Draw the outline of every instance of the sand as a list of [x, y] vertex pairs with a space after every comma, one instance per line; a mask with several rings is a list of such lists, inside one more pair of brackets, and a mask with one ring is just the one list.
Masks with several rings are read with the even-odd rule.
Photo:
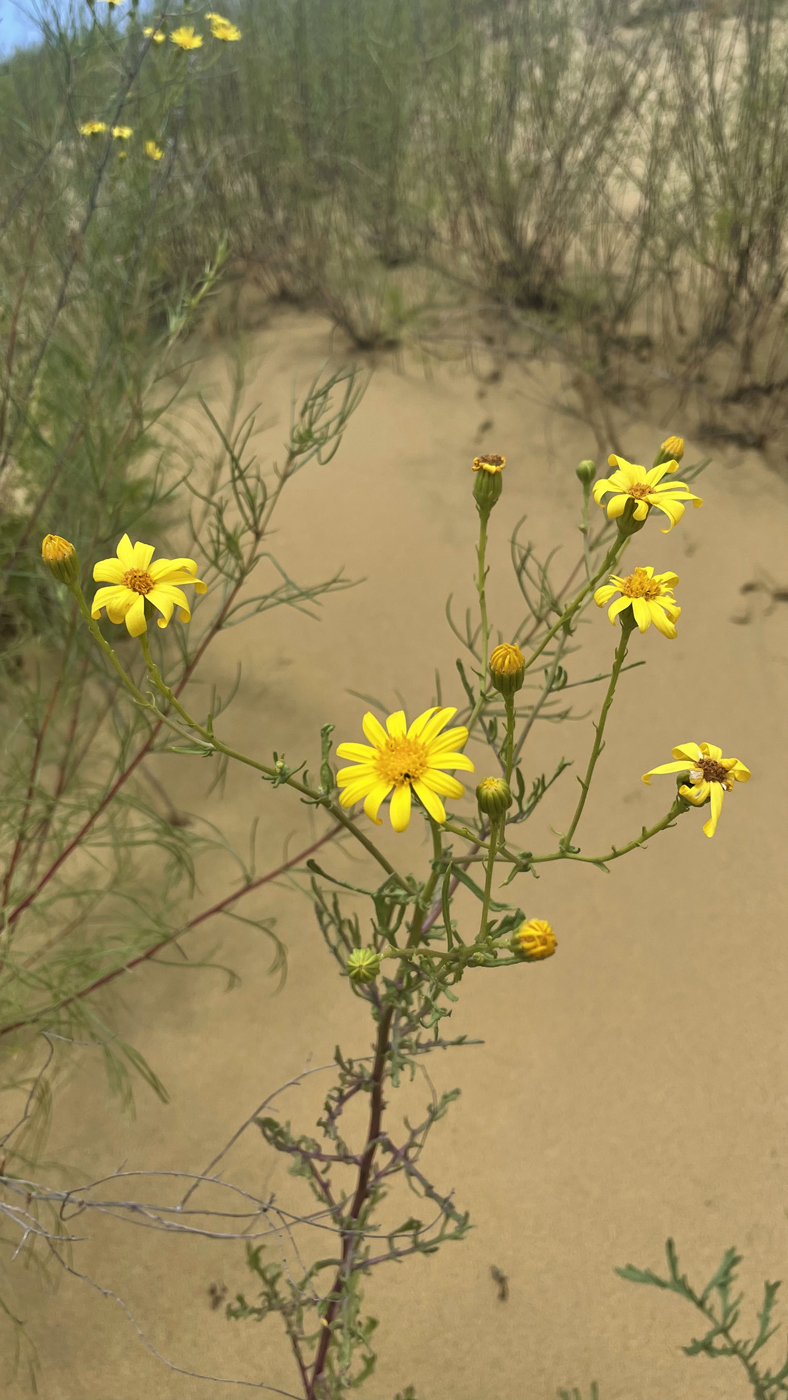
[[[703, 1285], [729, 1244], [741, 1248], [750, 1334], [763, 1280], [786, 1273], [785, 1130], [788, 1063], [783, 1011], [787, 981], [785, 760], [788, 719], [788, 605], [741, 587], [761, 578], [788, 585], [788, 486], [754, 453], [720, 452], [702, 480], [706, 504], [666, 537], [649, 521], [639, 561], [679, 573], [680, 632], [671, 644], [651, 630], [633, 648], [648, 664], [625, 676], [581, 836], [585, 850], [628, 839], [665, 810], [668, 787], [645, 788], [639, 776], [687, 738], [716, 742], [751, 766], [754, 780], [727, 799], [716, 838], [707, 841], [696, 813], [610, 871], [552, 866], [537, 883], [521, 876], [517, 896], [529, 914], [550, 919], [560, 943], [547, 963], [466, 978], [453, 1027], [485, 1042], [430, 1061], [438, 1088], [462, 1087], [462, 1097], [435, 1132], [425, 1160], [438, 1184], [452, 1188], [476, 1227], [465, 1242], [372, 1279], [367, 1305], [379, 1320], [379, 1369], [360, 1395], [385, 1400], [412, 1382], [420, 1400], [549, 1400], [560, 1386], [600, 1384], [600, 1400], [731, 1400], [751, 1393], [735, 1363], [686, 1358], [679, 1349], [700, 1331], [687, 1303], [619, 1280], [613, 1269], [630, 1261], [663, 1271], [665, 1237], [673, 1235], [692, 1282]], [[466, 367], [381, 359], [336, 460], [298, 477], [283, 507], [275, 549], [297, 579], [328, 577], [341, 564], [360, 586], [325, 600], [319, 623], [282, 609], [220, 639], [203, 676], [228, 689], [240, 656], [244, 678], [224, 730], [241, 749], [315, 760], [322, 722], [335, 722], [338, 738], [360, 735], [360, 690], [415, 712], [431, 703], [437, 666], [447, 702], [459, 696], [444, 598], [471, 604], [475, 523], [469, 466], [475, 451], [506, 452], [505, 499], [493, 518], [490, 591], [493, 620], [505, 633], [519, 615], [507, 539], [521, 513], [540, 546], [560, 542], [567, 569], [578, 553], [576, 461], [599, 451], [560, 365], [510, 365], [491, 383]], [[119, 1167], [200, 1170], [267, 1093], [303, 1069], [330, 1062], [336, 1041], [361, 1054], [370, 1037], [361, 1009], [335, 975], [306, 900], [282, 886], [250, 897], [244, 912], [275, 916], [290, 962], [283, 991], [267, 973], [272, 949], [253, 928], [224, 921], [189, 940], [193, 958], [221, 944], [219, 959], [241, 974], [242, 986], [227, 993], [220, 973], [148, 967], [124, 980], [122, 1025], [171, 1090], [169, 1107], [139, 1088], [136, 1120], [122, 1117], [108, 1099], [101, 1064], [88, 1054], [57, 1100], [50, 1152], [83, 1179]], [[93, 1215], [79, 1217], [73, 1266], [122, 1297], [153, 1345], [176, 1366], [228, 1380], [203, 1381], [169, 1368], [147, 1350], [117, 1303], [68, 1276], [52, 1294], [22, 1275], [18, 1295], [41, 1359], [37, 1393], [47, 1400], [223, 1400], [251, 1392], [228, 1378], [296, 1391], [296, 1376], [277, 1322], [233, 1324], [211, 1306], [210, 1285], [255, 1293], [238, 1244], [176, 1239]], [[260, 870], [323, 826], [287, 795], [232, 770], [224, 794], [206, 798], [204, 765], [174, 756], [155, 768], [177, 806], [212, 819], [241, 847], [258, 815]], [[271, 423], [260, 443], [275, 455], [285, 434], [291, 393], [342, 347], [318, 317], [283, 311], [251, 339], [258, 364], [248, 394]], [[227, 1176], [260, 1189], [273, 1182], [283, 1203], [295, 1189], [251, 1129], [230, 1160]], [[539, 732], [529, 765], [537, 772], [563, 753], [582, 760], [591, 742], [591, 716]], [[573, 680], [607, 668], [616, 636], [594, 610], [570, 665]], [[660, 439], [683, 423], [629, 419], [615, 414], [621, 448], [635, 460], [650, 461]], [[575, 800], [571, 769], [546, 805], [533, 844], [542, 849]], [[320, 1097], [319, 1074], [283, 1101], [283, 1111], [307, 1131]], [[229, 860], [209, 866], [195, 908], [227, 893], [234, 875]], [[406, 837], [382, 833], [383, 847], [413, 869], [423, 848], [416, 822]], [[218, 403], [226, 390], [219, 352], [200, 371]], [[364, 873], [357, 859], [330, 847], [323, 863], [340, 873]], [[499, 1301], [491, 1266], [509, 1276], [509, 1301]], [[22, 1376], [5, 1392], [21, 1400], [33, 1392]], [[574, 691], [582, 715], [598, 692]], [[706, 455], [690, 438], [687, 461]], [[149, 1184], [149, 1200], [172, 1194]]]

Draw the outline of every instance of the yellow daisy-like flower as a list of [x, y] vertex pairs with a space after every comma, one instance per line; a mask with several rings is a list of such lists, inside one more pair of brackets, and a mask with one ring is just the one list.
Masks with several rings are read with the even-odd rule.
[[499, 474], [504, 468], [506, 464], [506, 457], [496, 454], [490, 454], [474, 458], [472, 470], [475, 472], [480, 470], [491, 475]]
[[677, 462], [673, 460], [660, 464], [648, 471], [641, 465], [631, 463], [612, 453], [608, 460], [610, 466], [617, 466], [617, 470], [609, 477], [596, 481], [592, 487], [595, 504], [600, 505], [605, 494], [613, 493], [606, 506], [608, 518], [613, 519], [622, 516], [630, 499], [636, 502], [632, 518], [640, 522], [645, 520], [651, 508], [657, 507], [669, 518], [669, 527], [661, 533], [668, 533], [683, 515], [686, 502], [691, 501], [697, 509], [704, 502], [692, 493], [686, 484], [678, 481], [664, 482], [662, 477], [677, 470]]
[[128, 535], [124, 535], [117, 548], [117, 557], [98, 562], [93, 569], [94, 580], [112, 585], [98, 590], [92, 602], [92, 618], [100, 618], [102, 608], [106, 608], [107, 616], [112, 623], [125, 622], [131, 636], [136, 637], [147, 631], [145, 611], [146, 599], [164, 615], [157, 620], [159, 627], [167, 627], [176, 605], [179, 609], [179, 621], [188, 622], [191, 617], [187, 597], [177, 585], [186, 583], [194, 584], [197, 593], [205, 593], [208, 585], [196, 578], [197, 564], [189, 558], [163, 559], [150, 563], [156, 547], [140, 542], [132, 545]]
[[182, 26], [172, 32], [170, 36], [171, 41], [177, 46], [185, 51], [197, 49], [203, 45], [203, 37], [195, 34], [193, 26]]
[[144, 143], [144, 149], [146, 156], [155, 161], [161, 160], [163, 155], [162, 149], [155, 141], [149, 140]]
[[734, 781], [745, 782], [750, 779], [750, 771], [736, 758], [723, 759], [720, 747], [706, 743], [698, 744], [690, 742], [675, 747], [672, 751], [674, 762], [659, 766], [643, 775], [642, 781], [648, 785], [653, 775], [689, 771], [690, 785], [682, 785], [679, 789], [680, 795], [693, 806], [702, 806], [709, 800], [711, 808], [711, 816], [702, 829], [709, 838], [714, 834], [721, 810], [725, 791], [732, 790]]
[[652, 622], [663, 635], [672, 639], [677, 635], [675, 624], [681, 612], [672, 595], [672, 589], [680, 581], [675, 573], [665, 573], [655, 576], [652, 566], [636, 567], [631, 575], [624, 577], [611, 575], [610, 582], [594, 591], [594, 602], [601, 608], [618, 592], [622, 595], [610, 605], [608, 613], [611, 623], [615, 625], [616, 617], [628, 607], [632, 608], [635, 620], [641, 632], [645, 632]]
[[119, 125], [112, 127], [111, 135], [115, 139], [127, 140], [133, 133], [133, 129], [128, 126]]
[[467, 742], [468, 729], [460, 726], [440, 733], [456, 713], [456, 708], [432, 707], [421, 714], [408, 728], [404, 711], [399, 711], [387, 717], [386, 730], [370, 711], [363, 716], [362, 727], [369, 744], [343, 743], [337, 749], [337, 756], [354, 760], [354, 766], [338, 771], [337, 782], [342, 791], [339, 803], [347, 809], [363, 798], [365, 814], [379, 826], [378, 809], [393, 789], [390, 807], [391, 824], [396, 832], [403, 832], [410, 822], [412, 790], [431, 817], [440, 824], [447, 819], [441, 797], [460, 798], [465, 794], [462, 784], [443, 769], [474, 771], [473, 761], [457, 750]]
[[160, 44], [164, 42], [166, 38], [166, 34], [161, 28], [155, 29], [150, 26], [143, 28], [144, 37], [151, 38], [153, 43]]
[[82, 124], [79, 128], [80, 135], [89, 136], [105, 133], [108, 129], [106, 123], [96, 120], [92, 120]]
[[210, 23], [211, 31], [214, 38], [227, 42], [241, 40], [241, 31], [229, 20], [215, 12], [208, 12], [205, 17]]

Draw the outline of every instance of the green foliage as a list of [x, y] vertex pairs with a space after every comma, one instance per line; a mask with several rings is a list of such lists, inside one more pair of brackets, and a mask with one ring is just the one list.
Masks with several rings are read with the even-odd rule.
[[694, 1306], [709, 1324], [707, 1332], [682, 1348], [687, 1356], [704, 1355], [714, 1359], [724, 1357], [737, 1359], [744, 1369], [755, 1400], [776, 1400], [776, 1396], [788, 1394], [788, 1357], [777, 1371], [764, 1369], [753, 1359], [779, 1329], [771, 1323], [780, 1282], [765, 1282], [762, 1309], [757, 1313], [758, 1329], [754, 1337], [736, 1338], [733, 1330], [739, 1320], [743, 1293], [734, 1294], [737, 1276], [735, 1271], [743, 1259], [734, 1248], [727, 1249], [719, 1266], [700, 1293], [689, 1284], [686, 1274], [680, 1274], [678, 1257], [673, 1240], [669, 1239], [666, 1244], [668, 1275], [665, 1279], [650, 1270], [643, 1270], [631, 1265], [615, 1270], [621, 1277], [631, 1282], [645, 1284], [676, 1293]]

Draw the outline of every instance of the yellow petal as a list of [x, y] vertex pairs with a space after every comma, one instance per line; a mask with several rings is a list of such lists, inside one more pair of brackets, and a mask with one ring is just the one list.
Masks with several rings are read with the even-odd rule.
[[377, 755], [378, 750], [370, 746], [347, 742], [340, 744], [336, 750], [337, 757], [357, 760], [362, 763], [370, 763], [374, 761]]
[[673, 589], [679, 582], [679, 578], [675, 573], [667, 572], [655, 576], [655, 581], [661, 584], [663, 587]]
[[126, 572], [122, 563], [118, 558], [109, 558], [98, 562], [94, 565], [93, 574], [94, 581], [115, 584], [121, 584]]
[[142, 542], [137, 542], [133, 547], [133, 558], [132, 567], [141, 570], [147, 570], [151, 560], [155, 551], [155, 546], [149, 545]]
[[637, 521], [642, 521], [647, 518], [649, 511], [649, 505], [646, 500], [640, 499], [637, 503], [633, 512], [633, 518]]
[[468, 741], [468, 729], [463, 726], [458, 726], [444, 732], [432, 740], [429, 745], [429, 753], [431, 757], [445, 751], [459, 749]]
[[748, 781], [751, 776], [750, 770], [742, 763], [738, 760], [734, 760], [734, 766], [729, 771], [729, 775], [737, 781], [744, 782]]
[[386, 721], [386, 726], [389, 736], [393, 738], [400, 738], [405, 737], [407, 730], [406, 720], [404, 711], [400, 710], [389, 716]]
[[379, 807], [394, 785], [390, 782], [381, 781], [370, 790], [364, 801], [364, 810], [367, 816], [377, 825], [382, 825], [382, 821], [378, 816]]
[[431, 717], [439, 714], [439, 707], [435, 706], [428, 709], [421, 714], [415, 719], [407, 730], [407, 734], [409, 738], [414, 738], [418, 736], [424, 737], [421, 732], [429, 722]]
[[702, 754], [718, 762], [722, 760], [722, 750], [717, 746], [703, 742], [699, 746]]
[[598, 607], [602, 608], [619, 589], [614, 583], [609, 583], [597, 589], [593, 595], [594, 601]]
[[615, 625], [615, 621], [618, 614], [624, 611], [627, 607], [631, 606], [633, 600], [624, 596], [615, 601], [608, 610], [608, 615], [610, 619], [611, 623]]
[[699, 745], [691, 741], [672, 748], [672, 753], [673, 757], [679, 759], [686, 759], [691, 761], [691, 766], [695, 766], [703, 755]]
[[184, 572], [194, 576], [197, 572], [197, 565], [195, 561], [187, 558], [180, 558], [171, 560], [162, 558], [151, 564], [149, 571], [154, 581], [161, 582], [167, 581], [172, 582], [186, 580], [176, 580], [165, 577], [171, 572]]
[[713, 837], [722, 808], [724, 793], [722, 785], [713, 781], [710, 785], [710, 795], [711, 815], [708, 821], [703, 825], [703, 831], [709, 837]]
[[[659, 485], [665, 475], [668, 471], [668, 463], [662, 463], [655, 467], [644, 473], [644, 482], [652, 489]], [[672, 489], [677, 483], [670, 483]]]
[[416, 779], [413, 783], [414, 791], [433, 820], [439, 823], [445, 822], [446, 818], [445, 808], [437, 794], [424, 782]]
[[650, 778], [655, 775], [659, 775], [678, 772], [687, 770], [688, 765], [686, 761], [680, 761], [659, 765], [642, 776], [642, 781], [650, 786]]
[[456, 707], [441, 707], [426, 712], [415, 721], [408, 732], [413, 737], [419, 736], [421, 742], [429, 747], [435, 742], [441, 741], [438, 737], [441, 731], [457, 712]]
[[125, 617], [126, 626], [131, 636], [136, 637], [147, 631], [147, 625], [145, 616], [143, 595], [137, 594]]
[[457, 800], [463, 797], [465, 790], [460, 782], [449, 774], [432, 769], [428, 769], [420, 780], [429, 787], [432, 791]]
[[362, 728], [365, 736], [372, 745], [377, 749], [385, 748], [388, 741], [388, 736], [379, 721], [371, 712], [366, 712], [362, 721]]
[[620, 517], [624, 512], [627, 502], [631, 499], [627, 494], [614, 495], [607, 505], [606, 509], [608, 518], [612, 519]]
[[134, 566], [134, 549], [129, 538], [128, 534], [124, 534], [117, 547], [117, 556], [126, 571]]
[[361, 781], [373, 782], [377, 780], [377, 767], [371, 763], [360, 763], [340, 770], [337, 774], [337, 781], [339, 786], [354, 785]]
[[594, 501], [598, 506], [601, 502], [601, 497], [609, 491], [615, 490], [616, 486], [610, 477], [595, 481], [592, 490]]
[[611, 454], [608, 460], [610, 465], [616, 464], [619, 470], [620, 475], [625, 479], [628, 485], [641, 484], [647, 480], [646, 470], [641, 465], [628, 462], [627, 460], [615, 454]]
[[398, 832], [403, 832], [409, 824], [411, 809], [411, 789], [408, 782], [395, 786], [390, 805], [390, 815], [392, 827]]
[[[659, 632], [669, 639], [675, 639], [677, 632], [673, 622], [671, 621], [663, 607], [659, 606], [655, 600], [646, 605], [649, 607], [651, 619]], [[676, 609], [676, 614], [681, 610]]]
[[632, 610], [639, 630], [642, 634], [647, 630], [651, 623], [652, 618], [651, 612], [645, 599], [641, 598], [636, 598], [632, 600]]
[[137, 595], [130, 590], [122, 587], [114, 586], [99, 589], [94, 596], [91, 609], [91, 614], [94, 619], [100, 618], [102, 607], [112, 608], [116, 615], [122, 609], [120, 616], [110, 620], [122, 620]]
[[463, 771], [474, 772], [474, 763], [467, 755], [460, 753], [430, 753], [427, 759], [427, 771], [442, 769], [458, 769]]

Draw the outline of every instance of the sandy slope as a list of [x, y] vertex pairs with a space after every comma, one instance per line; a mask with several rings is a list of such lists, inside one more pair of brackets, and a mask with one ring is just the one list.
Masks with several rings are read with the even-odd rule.
[[[629, 1261], [662, 1269], [664, 1238], [674, 1234], [692, 1280], [703, 1283], [731, 1242], [742, 1248], [750, 1303], [760, 1305], [760, 1279], [785, 1275], [786, 938], [785, 769], [788, 705], [788, 607], [755, 593], [746, 624], [740, 587], [763, 571], [787, 584], [788, 488], [753, 455], [717, 459], [704, 480], [705, 505], [667, 538], [649, 521], [639, 561], [680, 573], [681, 631], [673, 644], [651, 631], [634, 648], [649, 664], [626, 676], [597, 788], [580, 834], [588, 849], [626, 839], [664, 811], [668, 788], [644, 788], [639, 775], [686, 738], [715, 741], [750, 764], [754, 781], [727, 800], [718, 835], [708, 842], [695, 815], [605, 876], [592, 869], [553, 869], [518, 895], [531, 914], [550, 918], [559, 936], [559, 954], [545, 965], [467, 979], [455, 1026], [487, 1042], [431, 1064], [440, 1088], [462, 1084], [463, 1097], [434, 1137], [429, 1159], [435, 1178], [471, 1210], [476, 1229], [466, 1243], [382, 1277], [368, 1292], [369, 1309], [381, 1319], [379, 1372], [363, 1395], [386, 1400], [411, 1380], [424, 1400], [549, 1400], [557, 1386], [600, 1382], [602, 1400], [729, 1400], [749, 1393], [731, 1363], [685, 1359], [678, 1348], [699, 1331], [686, 1304], [621, 1282], [612, 1269]], [[486, 387], [462, 369], [381, 366], [333, 465], [299, 477], [284, 510], [277, 548], [295, 576], [316, 579], [342, 564], [365, 583], [326, 602], [320, 624], [281, 611], [223, 639], [213, 656], [211, 676], [227, 686], [240, 653], [245, 677], [229, 723], [239, 747], [314, 756], [320, 723], [333, 719], [339, 737], [356, 737], [362, 708], [350, 688], [422, 708], [431, 702], [436, 665], [452, 697], [455, 648], [442, 612], [447, 592], [470, 604], [475, 515], [470, 499], [470, 458], [480, 449], [508, 454], [505, 502], [494, 515], [492, 610], [504, 633], [517, 614], [506, 537], [525, 510], [540, 544], [563, 540], [567, 564], [576, 557], [577, 460], [596, 451], [590, 428], [568, 414], [560, 369], [510, 370]], [[126, 984], [127, 1025], [173, 1094], [168, 1108], [139, 1093], [137, 1122], [125, 1121], [108, 1105], [100, 1065], [87, 1064], [58, 1102], [52, 1151], [81, 1172], [143, 1167], [199, 1169], [264, 1095], [306, 1065], [329, 1062], [337, 1039], [360, 1052], [368, 1035], [358, 1008], [336, 980], [306, 902], [281, 889], [258, 898], [253, 912], [276, 914], [291, 957], [287, 986], [276, 996], [266, 972], [269, 950], [252, 930], [226, 925], [190, 942], [194, 956], [223, 937], [222, 959], [242, 973], [243, 987], [227, 995], [217, 973], [149, 969]], [[232, 1325], [209, 1306], [208, 1285], [248, 1286], [239, 1246], [175, 1240], [84, 1216], [78, 1223], [93, 1239], [76, 1250], [74, 1264], [123, 1296], [155, 1345], [178, 1366], [293, 1389], [295, 1376], [275, 1323]], [[43, 1357], [39, 1393], [48, 1400], [227, 1399], [250, 1391], [175, 1374], [147, 1352], [115, 1304], [68, 1278], [31, 1326]], [[215, 819], [240, 845], [256, 812], [272, 864], [288, 836], [310, 831], [307, 812], [244, 774], [232, 773], [223, 798], [202, 799], [202, 766], [177, 757], [157, 769], [178, 803]], [[281, 442], [293, 381], [303, 386], [330, 348], [324, 322], [287, 313], [256, 337], [263, 354], [251, 394], [281, 419], [266, 435], [273, 453]], [[540, 734], [531, 764], [539, 770], [561, 752], [583, 757], [592, 733], [589, 719]], [[594, 614], [571, 672], [578, 679], [605, 667], [616, 639], [603, 614]], [[292, 1193], [249, 1134], [235, 1156], [234, 1179]], [[682, 424], [617, 420], [621, 443], [634, 460], [650, 460], [661, 437]], [[286, 1105], [305, 1129], [320, 1095], [314, 1077]], [[543, 817], [560, 824], [573, 798], [571, 772]], [[406, 838], [382, 837], [403, 863], [418, 854], [417, 823]], [[232, 871], [218, 865], [200, 901], [225, 893]], [[491, 1265], [510, 1276], [510, 1300], [498, 1302]], [[206, 370], [221, 395], [219, 361]]]

